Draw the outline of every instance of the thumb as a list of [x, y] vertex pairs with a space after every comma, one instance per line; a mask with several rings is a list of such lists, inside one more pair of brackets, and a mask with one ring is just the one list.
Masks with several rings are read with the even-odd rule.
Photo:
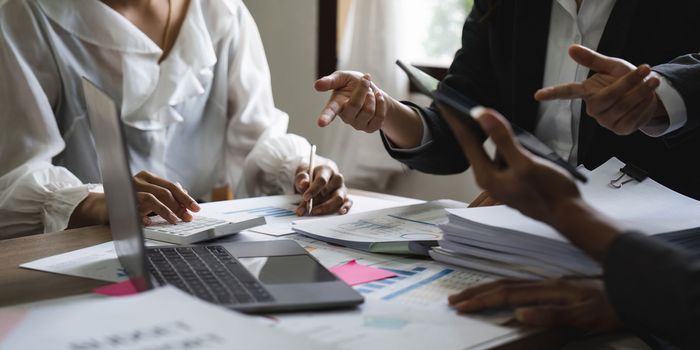
[[513, 164], [522, 161], [525, 156], [522, 150], [516, 143], [515, 137], [507, 120], [494, 109], [480, 109], [472, 110], [472, 115], [476, 117], [478, 122], [486, 134], [491, 138], [495, 145], [500, 156], [504, 159], [507, 164]]
[[578, 63], [596, 72], [605, 73], [611, 73], [619, 66], [619, 62], [615, 59], [601, 54], [593, 50], [581, 45], [572, 45], [569, 49], [569, 54], [572, 59]]

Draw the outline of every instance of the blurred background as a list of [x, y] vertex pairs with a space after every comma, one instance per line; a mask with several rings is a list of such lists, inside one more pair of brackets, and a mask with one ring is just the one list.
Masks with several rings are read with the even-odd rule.
[[398, 59], [417, 65], [438, 78], [444, 74], [460, 44], [462, 26], [472, 4], [471, 0], [243, 0], [258, 24], [269, 62], [276, 106], [290, 114], [290, 131], [304, 136], [318, 145], [320, 154], [334, 158], [352, 187], [424, 199], [450, 198], [467, 202], [478, 194], [471, 172], [449, 176], [426, 175], [409, 169], [387, 156], [378, 134], [367, 134], [356, 131], [338, 120], [323, 130], [316, 125], [316, 119], [329, 95], [315, 92], [312, 85], [316, 79], [337, 69], [362, 71], [371, 74], [378, 86], [397, 99], [414, 101], [420, 104], [429, 104], [429, 99], [412, 92], [407, 79], [394, 63]]

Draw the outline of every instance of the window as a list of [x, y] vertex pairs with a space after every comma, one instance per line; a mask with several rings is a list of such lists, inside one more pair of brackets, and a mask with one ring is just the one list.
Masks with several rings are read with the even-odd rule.
[[[401, 0], [401, 13], [399, 14], [401, 31], [400, 44], [401, 50], [400, 58], [418, 66], [439, 78], [443, 77], [461, 42], [461, 33], [464, 22], [473, 4], [473, 0]], [[318, 73], [320, 77], [335, 70], [337, 62], [338, 43], [342, 42], [342, 31], [350, 0], [319, 0], [319, 32]]]
[[406, 3], [401, 8], [402, 13], [400, 13], [402, 33], [406, 33], [400, 38], [403, 58], [411, 63], [422, 66], [447, 68], [452, 60], [461, 43], [461, 36], [462, 28], [468, 12], [471, 8], [473, 0], [401, 0]]

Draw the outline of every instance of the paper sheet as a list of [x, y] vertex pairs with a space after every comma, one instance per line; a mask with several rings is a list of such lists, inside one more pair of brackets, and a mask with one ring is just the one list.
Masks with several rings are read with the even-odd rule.
[[443, 312], [421, 307], [409, 307], [371, 300], [367, 300], [360, 310], [339, 312], [290, 314], [277, 316], [275, 326], [295, 334], [301, 335], [331, 348], [340, 349], [381, 349], [385, 350], [398, 349], [439, 349], [443, 350], [460, 349], [474, 349], [485, 348], [498, 341], [510, 340], [518, 337], [518, 331], [458, 315], [454, 312]]
[[[292, 222], [318, 219], [318, 216], [297, 217], [294, 213], [300, 200], [300, 195], [279, 195], [218, 202], [206, 203], [201, 205], [202, 209], [198, 215], [228, 220], [236, 215], [244, 213], [266, 216], [267, 224], [249, 229], [249, 231], [274, 236], [282, 236], [294, 233], [292, 226]], [[350, 194], [349, 198], [353, 201], [353, 205], [349, 213], [353, 214], [422, 202], [420, 201], [409, 200], [405, 202], [398, 202]], [[335, 215], [322, 216], [330, 217]]]
[[[320, 349], [321, 347], [309, 340], [266, 327], [254, 318], [203, 302], [172, 287], [165, 287], [134, 296], [58, 304], [29, 310], [22, 320], [0, 345], [0, 350], [30, 350], [50, 348], [57, 350], [94, 349], [117, 349], [126, 350], [159, 349], [217, 350], [240, 349]], [[4, 312], [0, 309], [0, 319], [4, 318]]]
[[113, 242], [112, 241], [61, 254], [48, 257], [33, 261], [20, 265], [20, 267], [42, 271], [113, 282], [120, 282], [127, 279], [126, 273], [118, 262], [116, 253]]
[[[120, 282], [128, 279], [118, 260], [113, 242], [111, 241], [100, 244], [28, 262], [20, 265], [20, 267], [42, 271], [111, 282]], [[171, 244], [157, 241], [145, 240], [146, 246], [166, 246]]]
[[466, 207], [466, 204], [448, 200], [440, 200], [426, 203], [357, 214], [295, 223], [294, 229], [298, 232], [312, 235], [316, 237], [326, 237], [333, 240], [353, 242], [373, 243], [386, 242], [419, 241], [419, 240], [434, 241], [442, 238], [442, 233], [437, 224], [447, 223], [447, 215], [444, 208], [451, 208]]
[[[289, 236], [307, 250], [325, 266], [329, 269], [344, 264], [349, 261], [354, 260], [361, 264], [394, 272], [398, 276], [379, 281], [358, 285], [353, 287], [368, 300], [372, 300], [407, 306], [429, 307], [447, 313], [453, 312], [447, 305], [447, 296], [478, 284], [494, 280], [496, 275], [468, 270], [444, 265], [430, 260], [406, 258], [399, 256], [383, 254], [376, 254], [339, 247], [301, 235]], [[512, 312], [506, 311], [500, 311], [473, 315], [474, 318], [487, 321], [496, 324], [502, 324], [512, 319]]]
[[[700, 202], [675, 192], [648, 178], [641, 182], [632, 181], [617, 189], [612, 188], [608, 185], [611, 180], [620, 177], [619, 169], [625, 165], [615, 157], [592, 171], [581, 168], [581, 172], [589, 178], [587, 184], [578, 184], [582, 196], [587, 203], [619, 224], [622, 228], [651, 235], [700, 227]], [[515, 210], [504, 206], [493, 206], [480, 208], [458, 209], [450, 209], [449, 212], [467, 220], [484, 225], [523, 232], [549, 239], [565, 242], [567, 240], [550, 227], [527, 217]]]

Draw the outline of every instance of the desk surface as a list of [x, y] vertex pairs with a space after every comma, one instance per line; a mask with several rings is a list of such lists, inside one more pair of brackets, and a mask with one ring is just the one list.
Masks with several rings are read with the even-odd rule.
[[[35, 235], [0, 241], [0, 255], [2, 259], [0, 266], [0, 306], [4, 306], [87, 293], [97, 287], [108, 284], [107, 282], [30, 270], [18, 267], [20, 264], [49, 256], [63, 253], [97, 244], [106, 242], [111, 240], [111, 235], [107, 226], [93, 226], [52, 233]], [[499, 349], [540, 349], [557, 348], [564, 344], [571, 339], [571, 333], [566, 331], [548, 331], [534, 334], [526, 338], [499, 347]], [[354, 190], [353, 194], [361, 195], [401, 202], [403, 197], [399, 197]]]

